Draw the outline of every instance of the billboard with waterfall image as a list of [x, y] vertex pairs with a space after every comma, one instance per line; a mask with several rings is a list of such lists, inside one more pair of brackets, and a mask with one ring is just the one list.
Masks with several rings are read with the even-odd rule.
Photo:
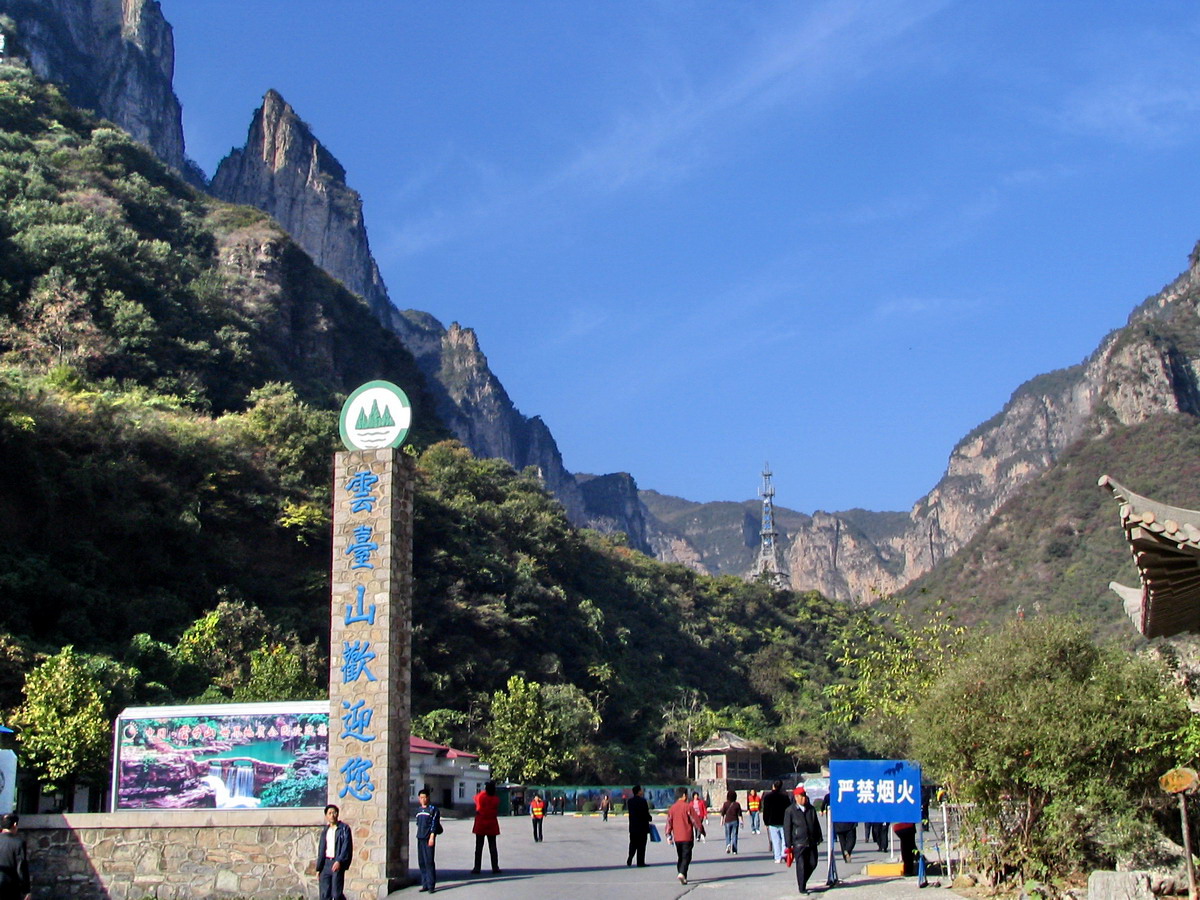
[[115, 723], [112, 810], [157, 809], [209, 809], [323, 807], [327, 798], [329, 705], [327, 701], [288, 702], [130, 708], [122, 712]]

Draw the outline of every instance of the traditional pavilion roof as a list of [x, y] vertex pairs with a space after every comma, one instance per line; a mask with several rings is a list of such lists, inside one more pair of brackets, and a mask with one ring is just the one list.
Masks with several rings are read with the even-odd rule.
[[1141, 584], [1139, 589], [1111, 582], [1109, 587], [1122, 598], [1125, 610], [1140, 633], [1148, 637], [1168, 636], [1179, 633], [1200, 631], [1200, 511], [1170, 506], [1136, 494], [1107, 476], [1099, 478], [1099, 485], [1106, 488], [1120, 501], [1120, 519], [1138, 569]]
[[703, 745], [695, 749], [695, 753], [717, 753], [733, 751], [761, 751], [766, 748], [760, 743], [747, 739], [728, 731], [718, 731]]

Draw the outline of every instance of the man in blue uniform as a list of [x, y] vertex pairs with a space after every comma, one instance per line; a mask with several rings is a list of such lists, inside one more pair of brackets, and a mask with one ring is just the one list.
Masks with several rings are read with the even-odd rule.
[[420, 892], [436, 892], [436, 877], [435, 850], [436, 836], [444, 831], [440, 821], [440, 810], [430, 802], [430, 793], [427, 787], [421, 790], [418, 795], [420, 806], [416, 815], [416, 848], [422, 886]]

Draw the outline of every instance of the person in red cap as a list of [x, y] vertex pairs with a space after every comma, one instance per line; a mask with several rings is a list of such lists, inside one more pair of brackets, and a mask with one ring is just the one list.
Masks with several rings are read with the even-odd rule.
[[822, 834], [817, 813], [808, 799], [806, 791], [803, 786], [798, 786], [794, 791], [795, 803], [790, 806], [784, 818], [784, 838], [787, 846], [792, 848], [795, 864], [798, 888], [801, 894], [808, 894], [807, 881], [817, 866], [818, 858], [818, 846], [822, 841]]

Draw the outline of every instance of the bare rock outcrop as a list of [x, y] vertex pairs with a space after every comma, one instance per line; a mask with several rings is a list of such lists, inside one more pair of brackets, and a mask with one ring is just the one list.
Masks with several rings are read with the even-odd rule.
[[952, 451], [944, 477], [910, 510], [908, 526], [875, 542], [876, 555], [819, 514], [813, 517], [811, 528], [801, 528], [791, 535], [788, 557], [794, 587], [816, 587], [839, 598], [869, 600], [871, 590], [893, 591], [903, 587], [964, 547], [989, 519], [1032, 478], [1048, 470], [1068, 446], [1083, 438], [1101, 439], [1114, 424], [1133, 425], [1163, 413], [1200, 415], [1200, 314], [1200, 270], [1195, 250], [1187, 271], [1132, 313], [1126, 326], [1109, 334], [1083, 363], [1037, 377], [1018, 388], [1001, 412], [966, 435]]
[[[220, 164], [211, 183], [212, 193], [227, 201], [256, 207], [272, 215], [319, 266], [365, 300], [371, 309], [415, 357], [434, 397], [438, 416], [454, 435], [478, 456], [504, 459], [518, 469], [534, 466], [548, 489], [559, 499], [573, 523], [626, 532], [637, 547], [647, 549], [635, 486], [629, 478], [623, 502], [591, 512], [574, 477], [565, 467], [554, 437], [541, 418], [522, 415], [490, 368], [474, 331], [453, 322], [448, 328], [427, 312], [399, 309], [392, 303], [369, 246], [360, 195], [348, 186], [344, 169], [278, 92], [269, 91], [253, 116], [244, 148], [234, 149]], [[630, 509], [629, 517], [613, 516], [617, 507]]]
[[625, 534], [631, 547], [647, 554], [653, 553], [648, 538], [645, 508], [639, 499], [636, 481], [627, 473], [613, 473], [601, 476], [576, 475], [575, 479], [580, 489], [587, 513], [589, 527], [605, 533], [621, 532]]
[[196, 184], [201, 180], [197, 168], [186, 159], [180, 105], [173, 91], [174, 49], [172, 28], [163, 17], [158, 0], [0, 0], [0, 12], [9, 16], [17, 26], [18, 53], [26, 57], [32, 70], [41, 78], [62, 85], [69, 100], [116, 123]]
[[366, 301], [378, 317], [386, 320], [393, 308], [369, 246], [359, 194], [345, 183], [345, 170], [313, 135], [310, 129], [276, 91], [269, 90], [253, 116], [244, 148], [234, 149], [219, 165], [210, 185], [211, 193], [226, 202], [254, 206], [273, 216], [318, 265]]

